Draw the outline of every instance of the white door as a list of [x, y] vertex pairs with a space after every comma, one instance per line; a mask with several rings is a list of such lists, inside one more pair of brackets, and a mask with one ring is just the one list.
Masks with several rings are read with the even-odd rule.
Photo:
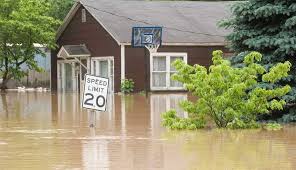
[[104, 77], [109, 79], [109, 92], [114, 92], [114, 62], [113, 57], [96, 57], [91, 59], [91, 74], [97, 76]]
[[77, 90], [77, 75], [75, 71], [75, 62], [71, 62], [71, 61], [69, 62], [62, 62], [58, 63], [57, 73], [58, 81], [58, 90], [62, 91], [73, 92]]

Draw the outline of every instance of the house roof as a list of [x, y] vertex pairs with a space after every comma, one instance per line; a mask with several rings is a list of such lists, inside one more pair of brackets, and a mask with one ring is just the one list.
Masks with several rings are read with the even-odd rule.
[[66, 45], [62, 47], [64, 47], [64, 48], [70, 56], [85, 55], [90, 55], [90, 53], [86, 46], [84, 45]]
[[[130, 44], [132, 37], [132, 27], [139, 26], [159, 26], [163, 27], [162, 41], [164, 45], [194, 45], [198, 44], [200, 45], [205, 44], [210, 45], [225, 44], [225, 36], [230, 32], [217, 26], [218, 21], [226, 18], [230, 15], [229, 8], [231, 2], [213, 2], [191, 1], [118, 1], [96, 0], [81, 0], [71, 9], [72, 13], [76, 12], [80, 5], [84, 6], [89, 12], [111, 35], [119, 44]], [[60, 31], [64, 31], [66, 22], [65, 22]], [[71, 19], [71, 14], [69, 14], [65, 21]], [[59, 32], [58, 37], [62, 34]]]
[[65, 56], [65, 58], [74, 57], [81, 57], [90, 56], [91, 54], [90, 52], [85, 45], [65, 45], [63, 46], [62, 46], [57, 56], [60, 58], [64, 58]]

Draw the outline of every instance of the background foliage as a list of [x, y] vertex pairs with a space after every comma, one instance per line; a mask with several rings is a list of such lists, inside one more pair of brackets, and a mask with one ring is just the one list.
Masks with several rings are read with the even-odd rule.
[[38, 66], [33, 56], [37, 54], [46, 55], [39, 48], [35, 48], [34, 44], [40, 44], [50, 48], [55, 48], [55, 28], [61, 23], [52, 17], [48, 16], [50, 4], [46, 3], [41, 0], [0, 0], [0, 71], [2, 74], [3, 82], [1, 88], [5, 90], [7, 81], [12, 78], [19, 79], [23, 77], [26, 73], [21, 68], [22, 65], [26, 65], [29, 69], [33, 70], [42, 71]]
[[287, 61], [284, 63], [278, 63], [267, 71], [264, 67], [257, 63], [261, 61], [262, 55], [257, 52], [253, 52], [244, 57], [244, 61], [245, 67], [241, 68], [232, 67], [230, 62], [222, 57], [222, 51], [214, 51], [212, 59], [213, 63], [208, 70], [203, 66], [198, 65], [190, 66], [179, 59], [173, 64], [178, 72], [172, 76], [172, 79], [183, 83], [185, 86], [193, 95], [199, 98], [195, 101], [185, 101], [181, 103], [182, 108], [190, 114], [190, 117], [185, 119], [177, 118], [175, 112], [169, 111], [163, 115], [164, 120], [163, 125], [173, 129], [192, 129], [204, 126], [206, 116], [214, 121], [217, 127], [224, 128], [226, 127], [234, 129], [241, 128], [250, 128], [259, 127], [256, 121], [257, 115], [264, 114], [268, 114], [272, 110], [282, 110], [286, 102], [278, 98], [287, 94], [291, 89], [289, 85], [282, 86], [272, 89], [268, 89], [258, 86], [258, 81], [269, 83], [273, 83], [284, 77], [287, 77], [291, 67], [291, 63]]
[[285, 100], [287, 104], [283, 112], [274, 112], [273, 117], [278, 118], [285, 114], [280, 120], [285, 122], [296, 121], [296, 5], [295, 1], [289, 0], [248, 0], [250, 1], [237, 2], [232, 7], [232, 18], [221, 22], [221, 26], [232, 30], [232, 33], [226, 38], [231, 42], [230, 47], [237, 55], [230, 60], [235, 66], [240, 67], [244, 66], [244, 56], [251, 51], [257, 51], [263, 54], [263, 57], [261, 62], [267, 70], [279, 62], [290, 61], [292, 64], [290, 75], [278, 81], [270, 83], [262, 82], [258, 86], [267, 89], [273, 89], [279, 87], [284, 84], [289, 84], [292, 89], [289, 93], [281, 98]]
[[63, 21], [66, 16], [75, 2], [74, 0], [46, 0], [50, 5], [49, 12], [49, 16], [50, 16], [54, 18], [59, 19], [61, 21]]

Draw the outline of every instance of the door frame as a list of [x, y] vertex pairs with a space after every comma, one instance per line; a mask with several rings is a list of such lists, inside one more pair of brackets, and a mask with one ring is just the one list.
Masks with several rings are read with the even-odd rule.
[[[106, 61], [107, 59], [108, 63], [108, 68], [109, 78], [108, 76], [109, 81], [112, 81], [113, 86], [113, 90], [112, 88], [111, 91], [114, 92], [114, 85], [115, 87], [114, 81], [115, 77], [114, 68], [114, 56], [105, 56], [103, 57], [91, 57], [90, 62], [90, 74], [94, 75], [92, 71], [93, 71], [93, 61]], [[113, 65], [112, 74], [113, 72], [113, 79], [111, 80], [109, 79], [111, 71], [110, 64], [110, 60], [112, 61]]]
[[[76, 91], [78, 86], [77, 85], [77, 76], [75, 74], [75, 64], [76, 64], [75, 60], [70, 59], [68, 60], [57, 60], [57, 76], [58, 90], [62, 90], [60, 91], [65, 92], [65, 65], [63, 64], [71, 64], [72, 66], [72, 82], [73, 84], [73, 80], [75, 83], [72, 86], [72, 90], [73, 92]], [[73, 66], [73, 62], [74, 64], [74, 69]], [[60, 72], [61, 70], [61, 74], [60, 76]], [[74, 81], [74, 77], [75, 79], [75, 81]], [[61, 86], [63, 87], [58, 87]]]

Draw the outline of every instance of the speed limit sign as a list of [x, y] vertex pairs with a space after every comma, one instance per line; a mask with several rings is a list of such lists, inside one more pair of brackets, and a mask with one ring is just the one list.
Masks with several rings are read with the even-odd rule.
[[101, 77], [89, 75], [85, 75], [85, 81], [83, 98], [82, 102], [82, 107], [87, 109], [91, 109], [99, 111], [106, 111], [107, 98], [109, 82], [109, 79]]

